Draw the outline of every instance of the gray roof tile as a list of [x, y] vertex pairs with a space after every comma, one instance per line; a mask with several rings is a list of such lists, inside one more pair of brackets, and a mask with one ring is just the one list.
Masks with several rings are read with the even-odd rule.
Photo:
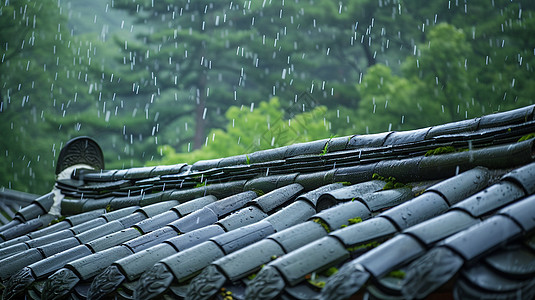
[[479, 220], [462, 211], [452, 210], [444, 214], [410, 227], [402, 232], [414, 237], [428, 247], [430, 247], [439, 241], [451, 235], [478, 223]]
[[513, 202], [525, 196], [524, 191], [514, 183], [503, 181], [504, 182], [497, 183], [482, 191], [453, 206], [452, 209], [459, 209], [464, 211], [475, 217], [481, 217], [503, 206]]
[[485, 221], [469, 228], [469, 229], [446, 239], [444, 242], [444, 246], [450, 248], [458, 253], [466, 260], [472, 260], [477, 258], [484, 253], [497, 247], [503, 242], [521, 235], [521, 228], [513, 221], [509, 218], [501, 216], [493, 216]]
[[219, 245], [222, 250], [227, 254], [231, 253], [246, 246], [262, 239], [275, 232], [275, 230], [269, 222], [265, 221], [261, 221], [248, 225], [244, 226], [228, 232], [224, 234], [216, 236], [210, 239], [212, 241]]
[[348, 225], [350, 221], [348, 220], [351, 219], [360, 218], [360, 220], [365, 220], [371, 218], [371, 213], [368, 208], [364, 204], [359, 201], [350, 201], [335, 206], [328, 209], [322, 211], [312, 217], [311, 219], [321, 219], [321, 223], [323, 221], [330, 231], [336, 230], [342, 227], [342, 225]]
[[265, 218], [266, 221], [272, 224], [276, 231], [279, 231], [287, 228], [301, 223], [305, 221], [315, 214], [315, 210], [308, 202], [304, 201], [295, 201], [277, 212]]
[[134, 239], [140, 236], [141, 234], [139, 231], [133, 228], [127, 228], [101, 237], [91, 241], [87, 242], [86, 245], [95, 253], [112, 247]]
[[355, 224], [331, 233], [330, 235], [337, 238], [348, 248], [358, 248], [360, 246], [374, 242], [381, 242], [392, 236], [398, 232], [397, 229], [392, 222], [385, 218], [381, 217], [376, 217], [360, 223]]
[[488, 128], [507, 125], [516, 124], [529, 121], [534, 120], [534, 110], [535, 106], [532, 105], [508, 111], [482, 116], [479, 124], [479, 128]]
[[268, 215], [259, 208], [255, 206], [251, 206], [241, 209], [226, 217], [216, 222], [216, 223], [224, 228], [227, 232], [236, 229], [243, 227], [243, 226], [252, 224], [261, 220], [265, 219]]
[[395, 224], [399, 230], [405, 229], [426, 220], [439, 215], [446, 211], [449, 207], [445, 200], [439, 195], [433, 192], [427, 192], [418, 197], [408, 201], [401, 205], [395, 207], [380, 214], [379, 216], [387, 218]]
[[410, 261], [415, 258], [420, 256], [424, 252], [425, 248], [418, 240], [408, 235], [397, 235], [383, 244], [384, 246], [378, 248], [372, 252], [364, 253], [351, 263], [357, 264], [358, 263], [364, 266], [367, 271], [375, 277], [379, 278], [394, 268], [401, 266], [406, 261]]
[[282, 205], [298, 196], [303, 190], [303, 188], [300, 184], [294, 183], [282, 187], [272, 191], [257, 198], [252, 200], [251, 204], [257, 206], [267, 213]]
[[54, 272], [58, 269], [64, 266], [65, 263], [73, 260], [79, 258], [87, 256], [92, 253], [88, 247], [84, 245], [80, 245], [73, 248], [71, 248], [53, 255], [42, 260], [38, 262], [31, 264], [28, 266], [33, 272], [36, 278], [41, 278], [49, 275]]
[[285, 252], [288, 253], [297, 249], [305, 245], [326, 235], [327, 231], [318, 223], [312, 221], [308, 221], [288, 228], [273, 234], [269, 238], [279, 243]]
[[178, 252], [176, 250], [170, 243], [159, 243], [153, 247], [147, 248], [142, 251], [127, 256], [123, 256], [119, 259], [112, 261], [106, 265], [111, 265], [111, 268], [115, 266], [120, 268], [120, 274], [124, 274], [125, 278], [129, 280], [136, 280], [140, 275], [159, 261]]
[[74, 234], [78, 234], [105, 224], [107, 223], [105, 219], [106, 218], [101, 217], [99, 218], [93, 219], [88, 221], [72, 227], [68, 230], [74, 233]]
[[382, 146], [392, 145], [396, 145], [412, 143], [417, 142], [424, 140], [426, 136], [430, 129], [431, 128], [422, 128], [424, 129], [419, 129], [407, 131], [397, 132], [393, 132], [387, 136]]
[[184, 216], [193, 212], [218, 200], [217, 198], [212, 195], [208, 195], [208, 196], [198, 198], [181, 204], [173, 208], [173, 210], [177, 212], [179, 216]]
[[366, 194], [377, 191], [381, 190], [385, 186], [386, 182], [377, 180], [373, 180], [349, 186], [341, 187], [332, 191], [328, 191], [320, 195], [317, 201], [317, 209], [320, 211], [334, 206], [340, 203], [354, 200], [361, 197]]
[[528, 165], [521, 167], [510, 172], [505, 175], [502, 179], [509, 180], [513, 181], [521, 185], [527, 194], [535, 194], [535, 180], [532, 179], [535, 177], [535, 164], [528, 164]]
[[219, 217], [224, 216], [244, 206], [251, 201], [257, 197], [256, 193], [251, 191], [245, 192], [230, 196], [229, 197], [212, 203], [205, 206], [210, 209]]
[[0, 249], [0, 263], [4, 259], [17, 253], [21, 252], [30, 248], [26, 243], [20, 242], [22, 243], [18, 243], [11, 245], [7, 246], [4, 248]]
[[115, 261], [119, 259], [127, 256], [133, 253], [131, 249], [125, 246], [119, 246], [103, 250], [88, 256], [81, 257], [67, 264], [71, 269], [75, 269], [82, 280], [87, 280], [99, 274], [103, 270], [102, 265], [108, 265]]
[[182, 234], [177, 237], [169, 239], [165, 242], [173, 246], [177, 252], [187, 249], [191, 247], [207, 240], [212, 237], [222, 234], [226, 231], [220, 226], [214, 225], [210, 225], [187, 233]]
[[464, 173], [462, 177], [453, 177], [449, 180], [445, 180], [434, 185], [426, 190], [436, 192], [445, 198], [449, 205], [453, 205], [487, 186], [490, 178], [489, 171], [484, 168], [477, 167]]
[[[82, 245], [88, 242], [111, 233], [119, 231], [127, 228], [122, 223], [117, 220], [115, 220], [96, 227], [78, 234], [74, 237], [79, 240]], [[136, 213], [135, 215], [127, 216], [130, 217], [144, 217], [141, 213]], [[135, 220], [132, 224], [136, 223]]]
[[179, 215], [173, 210], [168, 211], [152, 217], [141, 221], [135, 224], [135, 228], [139, 230], [145, 234], [160, 228], [178, 219], [179, 219]]
[[31, 232], [25, 236], [29, 239], [33, 239], [51, 234], [72, 227], [71, 223], [65, 219], [54, 224], [46, 226], [39, 230]]
[[343, 187], [343, 183], [334, 183], [330, 184], [324, 185], [323, 186], [302, 194], [296, 198], [296, 201], [303, 200], [307, 201], [308, 202], [314, 207], [316, 207], [317, 201], [318, 200], [320, 196], [333, 190], [338, 189]]
[[2, 260], [2, 274], [0, 274], [0, 278], [3, 280], [7, 280], [18, 272], [23, 268], [29, 264], [36, 262], [44, 258], [43, 254], [37, 249], [33, 248], [34, 249], [29, 249], [18, 253]]
[[177, 236], [179, 233], [173, 228], [169, 226], [165, 226], [148, 234], [142, 235], [130, 240], [122, 243], [129, 248], [135, 253], [146, 249], [150, 247], [158, 244], [164, 241]]
[[46, 213], [47, 211], [39, 204], [35, 202], [23, 208], [16, 213], [15, 218], [19, 218], [20, 221], [25, 222], [23, 221], [28, 221]]
[[382, 147], [387, 137], [392, 132], [381, 133], [364, 135], [356, 135], [352, 137], [349, 141], [348, 146], [349, 149], [370, 148], [378, 147]]
[[[277, 269], [289, 284], [292, 285], [302, 280], [305, 275], [318, 270], [317, 266], [323, 266], [332, 265], [343, 261], [349, 257], [349, 253], [344, 246], [331, 236], [325, 236], [300, 248], [300, 253], [295, 252], [291, 252], [282, 258], [273, 261], [269, 264]], [[303, 254], [307, 254], [305, 258], [303, 258]]]
[[[286, 151], [284, 154], [284, 158], [286, 158], [303, 155], [320, 154], [324, 149], [327, 144], [327, 150], [336, 150], [333, 148], [340, 148], [345, 149], [344, 139], [347, 144], [348, 138], [339, 138], [334, 140], [327, 140], [327, 139], [291, 145], [286, 147]], [[339, 144], [344, 144], [344, 147], [340, 147]]]
[[215, 261], [213, 264], [217, 266], [224, 274], [228, 280], [238, 280], [254, 272], [259, 270], [261, 265], [271, 261], [277, 257], [285, 254], [285, 252], [278, 243], [271, 239], [264, 239], [260, 241], [240, 250]]
[[104, 209], [97, 209], [99, 210], [90, 211], [70, 216], [67, 216], [65, 219], [66, 222], [70, 223], [71, 226], [75, 226], [95, 218], [104, 214], [107, 211]]
[[531, 195], [525, 199], [517, 202], [497, 212], [501, 215], [505, 215], [517, 223], [522, 229], [525, 233], [529, 233], [535, 229], [535, 218], [533, 213], [535, 206], [535, 195]]
[[40, 228], [49, 224], [55, 217], [51, 215], [47, 214], [42, 216], [29, 220], [5, 230], [0, 233], [0, 237], [7, 241], [24, 235]]
[[213, 224], [218, 221], [218, 216], [211, 208], [205, 207], [192, 213], [169, 224], [169, 226], [173, 228], [178, 232], [184, 233], [209, 225]]
[[480, 118], [474, 118], [476, 119], [471, 119], [459, 121], [441, 125], [433, 126], [430, 129], [427, 133], [426, 139], [431, 139], [438, 136], [456, 134], [464, 132], [471, 132], [476, 131], [479, 125]]
[[376, 213], [383, 210], [396, 206], [408, 200], [413, 198], [414, 195], [411, 189], [407, 188], [399, 188], [393, 189], [379, 191], [372, 193], [366, 194], [354, 200], [355, 201], [359, 201], [365, 204], [372, 213]]
[[[74, 237], [75, 233], [70, 229], [63, 230], [47, 235], [30, 240], [24, 243], [32, 248], [38, 247], [44, 245], [58, 241], [64, 239], [71, 237]], [[106, 223], [100, 217], [99, 219], [95, 219], [91, 221], [88, 221], [88, 223], [91, 222], [91, 224], [96, 226]], [[88, 228], [92, 228], [89, 225]]]
[[[225, 254], [223, 250], [218, 245], [218, 244], [212, 241], [207, 241], [197, 245], [161, 260], [161, 263], [168, 267], [173, 274], [174, 278], [179, 282], [183, 282], [197, 274], [205, 267], [215, 260], [224, 256]], [[148, 280], [153, 269], [150, 269], [144, 273], [140, 279], [141, 281]], [[197, 254], [202, 253], [202, 256]]]

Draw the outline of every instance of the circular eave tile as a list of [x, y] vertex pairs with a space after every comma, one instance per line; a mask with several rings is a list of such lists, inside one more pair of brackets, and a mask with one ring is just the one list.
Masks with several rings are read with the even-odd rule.
[[485, 261], [493, 268], [505, 274], [515, 277], [519, 276], [522, 277], [531, 275], [535, 273], [535, 253], [524, 247], [520, 246], [515, 246], [508, 249], [499, 251], [485, 258]]
[[522, 287], [523, 283], [522, 281], [518, 281], [510, 277], [503, 276], [499, 274], [483, 264], [478, 264], [474, 266], [463, 270], [462, 273], [463, 278], [464, 278], [472, 284], [481, 288], [485, 290], [497, 292], [501, 292], [512, 291], [516, 290]]

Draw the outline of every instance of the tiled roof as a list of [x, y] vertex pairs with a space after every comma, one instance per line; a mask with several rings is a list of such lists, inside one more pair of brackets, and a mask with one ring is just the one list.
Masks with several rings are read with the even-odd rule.
[[84, 137], [72, 140], [61, 150], [56, 187], [51, 193], [17, 200], [17, 211], [12, 210], [16, 196], [0, 199], [0, 210], [8, 212], [0, 220], [0, 279], [3, 284], [3, 299], [16, 299], [23, 296], [33, 299], [97, 299], [111, 297], [131, 299], [147, 299], [159, 296], [192, 299], [337, 299], [367, 297], [382, 299], [424, 298], [431, 295], [460, 299], [477, 298], [532, 299], [535, 295], [535, 186], [534, 106], [417, 130], [334, 138], [197, 163], [103, 171], [102, 152], [94, 140]]
[[[8, 228], [3, 226], [7, 224], [15, 218], [17, 211], [26, 206], [39, 197], [38, 195], [31, 194], [14, 190], [4, 188], [0, 188], [0, 232]], [[18, 221], [24, 221], [19, 216]]]

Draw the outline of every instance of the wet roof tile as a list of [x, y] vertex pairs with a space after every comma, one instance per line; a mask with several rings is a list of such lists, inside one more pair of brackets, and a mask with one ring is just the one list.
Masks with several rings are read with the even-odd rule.
[[[0, 190], [0, 259], [5, 298], [22, 296], [54, 298], [72, 293], [73, 297], [95, 299], [111, 294], [139, 299], [163, 294], [200, 299], [215, 295], [223, 288], [234, 292], [233, 297], [268, 299], [274, 297], [340, 299], [362, 292], [377, 297], [426, 296], [437, 291], [444, 281], [454, 277], [453, 287], [446, 288], [448, 295], [456, 298], [522, 295], [529, 298], [533, 294], [535, 245], [531, 236], [535, 226], [534, 215], [535, 170], [533, 139], [517, 142], [524, 135], [535, 132], [534, 105], [511, 111], [410, 131], [348, 136], [304, 143], [247, 154], [195, 163], [113, 170], [76, 169], [70, 173], [70, 179], [57, 180], [56, 191], [66, 196], [61, 202], [61, 213], [67, 216], [48, 226], [54, 216], [48, 214], [57, 194], [50, 193], [41, 197]], [[82, 137], [66, 145], [77, 146], [94, 143]], [[333, 267], [341, 269], [336, 275], [331, 275]]]

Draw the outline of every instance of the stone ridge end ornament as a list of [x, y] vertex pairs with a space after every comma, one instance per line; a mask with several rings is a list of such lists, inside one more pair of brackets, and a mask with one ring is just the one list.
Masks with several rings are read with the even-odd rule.
[[56, 170], [56, 175], [65, 169], [71, 166], [81, 164], [89, 165], [90, 166], [97, 170], [104, 170], [104, 159], [102, 150], [96, 141], [89, 137], [84, 136], [80, 137], [74, 138], [67, 142], [60, 152], [57, 163]]

